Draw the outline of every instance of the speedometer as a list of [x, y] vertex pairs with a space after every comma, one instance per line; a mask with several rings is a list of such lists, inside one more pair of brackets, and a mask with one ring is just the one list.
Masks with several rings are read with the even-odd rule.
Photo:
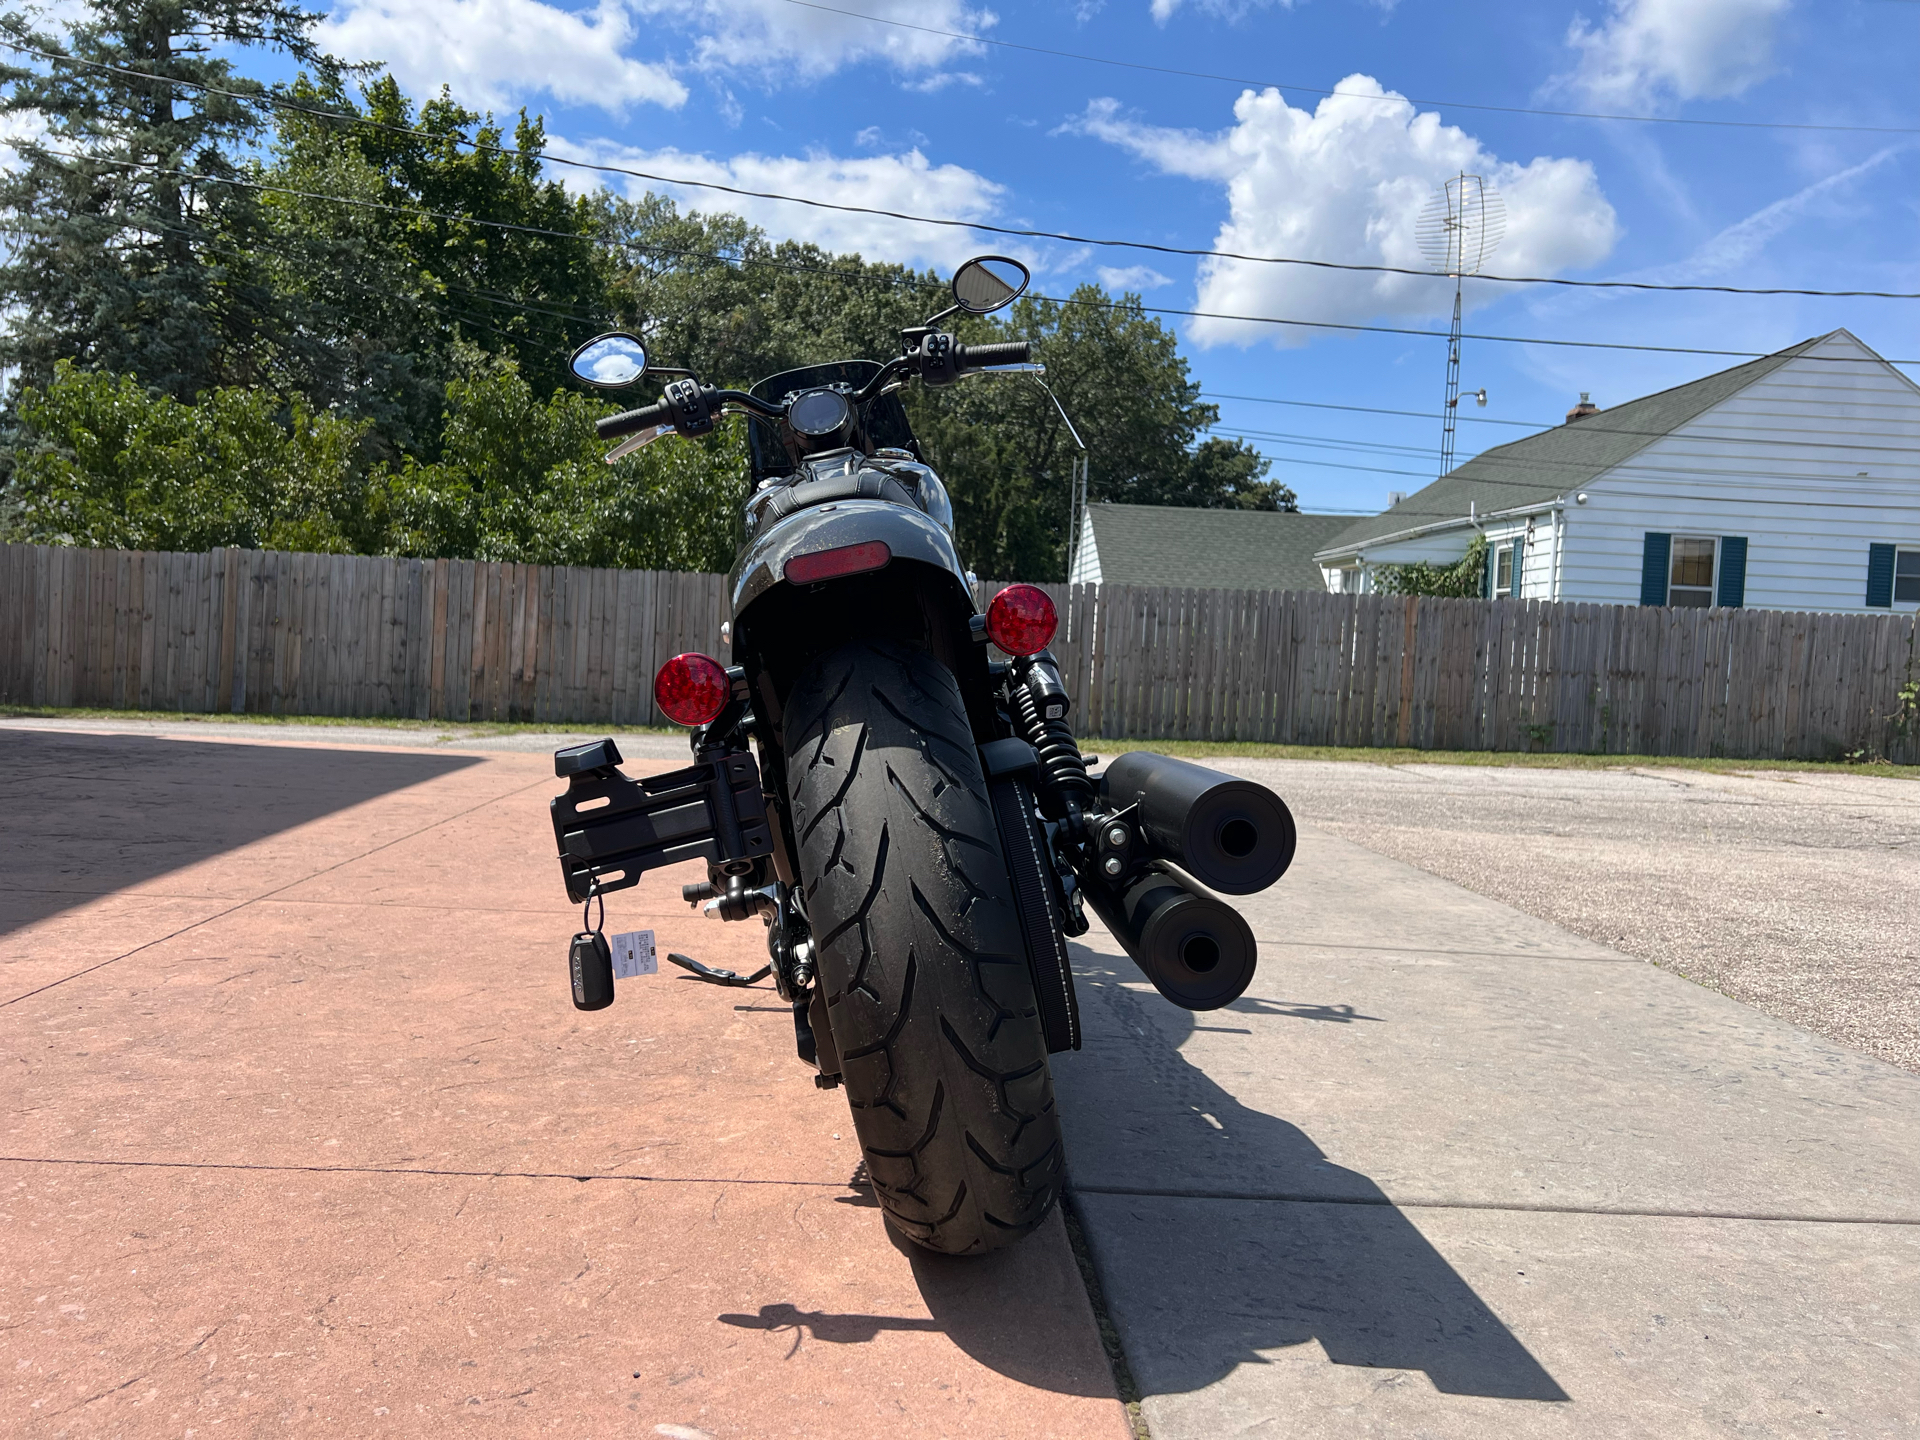
[[802, 393], [792, 401], [787, 412], [788, 423], [797, 433], [811, 437], [831, 436], [843, 430], [852, 418], [850, 408], [843, 394], [830, 389], [820, 389]]

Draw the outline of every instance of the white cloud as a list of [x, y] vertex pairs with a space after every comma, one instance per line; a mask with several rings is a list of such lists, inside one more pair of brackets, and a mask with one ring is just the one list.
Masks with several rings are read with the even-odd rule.
[[648, 14], [650, 25], [671, 24], [697, 32], [696, 63], [712, 71], [757, 71], [783, 78], [819, 79], [855, 62], [876, 60], [910, 73], [938, 70], [956, 57], [977, 54], [983, 47], [957, 36], [981, 33], [998, 22], [991, 10], [969, 8], [962, 0], [863, 0], [856, 8], [875, 19], [863, 19], [776, 0], [637, 0], [636, 8]]
[[[1457, 127], [1447, 126], [1364, 75], [1349, 76], [1311, 113], [1289, 107], [1277, 91], [1244, 92], [1235, 105], [1236, 126], [1216, 135], [1143, 126], [1122, 118], [1114, 101], [1094, 101], [1072, 128], [1130, 150], [1165, 172], [1220, 182], [1228, 192], [1229, 216], [1216, 234], [1215, 249], [1251, 254], [1426, 269], [1415, 235], [1416, 219], [1440, 183], [1460, 170], [1485, 176], [1499, 189], [1509, 214], [1506, 236], [1490, 268], [1495, 273], [1547, 275], [1600, 262], [1611, 250], [1620, 229], [1586, 161], [1540, 157], [1524, 165], [1501, 160]], [[1199, 309], [1345, 323], [1385, 316], [1433, 316], [1450, 310], [1452, 286], [1442, 280], [1224, 260], [1203, 260], [1198, 268]], [[1304, 344], [1310, 332], [1241, 322], [1199, 319], [1189, 329], [1198, 344]], [[1469, 284], [1469, 303], [1486, 303], [1493, 287]]]
[[[1294, 0], [1196, 0], [1196, 8], [1213, 16], [1237, 21], [1251, 10], [1277, 3], [1288, 9], [1292, 8]], [[1151, 0], [1150, 12], [1156, 23], [1163, 25], [1185, 4], [1187, 0]]]
[[[996, 214], [1004, 188], [976, 172], [954, 164], [932, 165], [917, 148], [899, 154], [845, 158], [815, 151], [802, 157], [745, 154], [719, 158], [674, 150], [644, 151], [601, 142], [577, 143], [554, 137], [549, 151], [568, 158], [625, 166], [663, 176], [684, 177], [756, 191], [830, 200], [836, 203], [960, 220], [989, 220]], [[810, 241], [837, 252], [859, 252], [865, 259], [947, 267], [984, 248], [980, 237], [964, 228], [931, 226], [881, 215], [865, 215], [632, 178], [625, 181], [630, 194], [659, 191], [690, 208], [739, 213], [775, 237]], [[555, 175], [573, 185], [617, 183], [621, 177], [580, 178], [590, 173], [557, 167]]]
[[1578, 68], [1566, 79], [1600, 103], [1647, 107], [1670, 95], [1683, 100], [1735, 96], [1773, 72], [1773, 24], [1791, 0], [1611, 0], [1611, 14], [1598, 27], [1577, 16], [1569, 30], [1568, 43], [1579, 51]]
[[1121, 268], [1100, 267], [1095, 271], [1102, 286], [1112, 294], [1128, 292], [1140, 293], [1171, 283], [1171, 279], [1148, 266], [1140, 265]]
[[637, 102], [676, 108], [687, 99], [687, 88], [663, 66], [628, 58], [621, 52], [637, 38], [633, 22], [619, 0], [601, 0], [592, 11], [569, 11], [535, 0], [344, 0], [317, 30], [319, 42], [329, 51], [355, 61], [368, 60], [388, 66], [407, 89], [420, 94], [447, 84], [460, 102], [485, 108], [507, 108], [529, 92], [543, 91], [564, 102], [595, 105], [616, 113]]

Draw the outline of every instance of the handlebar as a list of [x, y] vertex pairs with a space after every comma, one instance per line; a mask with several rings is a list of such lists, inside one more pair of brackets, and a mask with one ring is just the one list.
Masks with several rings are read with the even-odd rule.
[[596, 432], [602, 440], [616, 439], [671, 422], [671, 407], [662, 402], [601, 419], [596, 422]]
[[[684, 418], [669, 399], [653, 404], [596, 421], [596, 432], [601, 439], [617, 439], [657, 426], [674, 424]], [[783, 413], [781, 409], [744, 392], [727, 389], [704, 388], [700, 393], [704, 412], [717, 413], [727, 404], [777, 421]]]
[[1031, 344], [1028, 340], [956, 346], [958, 367], [965, 371], [996, 365], [1029, 363], [1031, 358]]
[[[708, 418], [729, 404], [776, 421], [782, 417], [782, 409], [741, 391], [701, 387], [690, 406], [677, 406], [671, 398], [596, 421], [596, 434], [603, 440], [619, 439], [656, 427], [681, 423], [685, 433], [699, 433], [712, 425]], [[946, 373], [953, 375], [995, 366], [1030, 363], [1031, 342], [1014, 341], [969, 345], [954, 343], [951, 350], [953, 369]], [[916, 363], [913, 357], [897, 357], [872, 378], [854, 398], [855, 403], [863, 403], [879, 392], [894, 375]], [[680, 381], [669, 387], [669, 396], [679, 386], [687, 386], [689, 398], [694, 394], [693, 381]], [[700, 431], [693, 430], [688, 422], [700, 425]]]

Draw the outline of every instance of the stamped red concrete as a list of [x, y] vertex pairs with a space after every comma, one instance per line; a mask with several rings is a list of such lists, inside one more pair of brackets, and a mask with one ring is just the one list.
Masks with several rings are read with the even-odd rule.
[[[440, 1434], [452, 1429], [515, 1435], [1111, 1437], [1128, 1434], [1077, 1271], [1057, 1220], [1008, 1255], [951, 1262], [897, 1248], [855, 1175], [858, 1154], [842, 1097], [817, 1091], [793, 1055], [790, 1015], [769, 989], [726, 991], [669, 975], [625, 982], [611, 1010], [583, 1016], [567, 1001], [564, 950], [578, 915], [563, 903], [544, 810], [555, 785], [545, 758], [13, 733], [0, 739], [0, 1197], [0, 1432], [25, 1435]], [[607, 929], [656, 928], [661, 944], [733, 968], [758, 967], [762, 928], [701, 921], [677, 901], [677, 870], [612, 899]]]

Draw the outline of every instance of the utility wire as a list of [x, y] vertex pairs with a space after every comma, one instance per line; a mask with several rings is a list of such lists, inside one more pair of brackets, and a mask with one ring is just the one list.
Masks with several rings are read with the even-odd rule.
[[[1747, 435], [1700, 435], [1695, 438], [1717, 444], [1744, 443], [1772, 447], [1797, 446], [1825, 449], [1855, 449], [1891, 451], [1920, 458], [1920, 435], [1851, 429], [1849, 435], [1908, 441], [1904, 446], [1866, 446], [1847, 441], [1805, 441]], [[1269, 404], [1401, 416], [1428, 421], [1440, 419], [1440, 415], [1423, 412], [1225, 394], [1203, 391], [1203, 397]], [[1662, 439], [1675, 433], [1671, 430], [1649, 431], [1604, 424], [1605, 410], [1578, 422], [1581, 435], [1608, 434]], [[1540, 434], [1576, 422], [1540, 423], [1462, 416], [1462, 422], [1472, 419], [1477, 423], [1526, 428]], [[1519, 437], [1502, 445], [1515, 444], [1529, 437]]]
[[[716, 260], [724, 264], [755, 265], [840, 278], [849, 282], [908, 289], [924, 283], [907, 277], [873, 277], [825, 266], [804, 266], [768, 257], [731, 257], [714, 252], [682, 251], [594, 235], [548, 228], [297, 189], [250, 180], [168, 168], [153, 162], [115, 160], [67, 153], [36, 145], [30, 148], [58, 158], [138, 170], [340, 204], [579, 242], [611, 249]], [[1448, 339], [1447, 332], [1411, 327], [1395, 327], [1194, 310], [1109, 300], [1096, 301], [1036, 294], [1033, 299], [1061, 305], [1108, 309], [1135, 308], [1143, 313], [1344, 331]], [[1691, 347], [1589, 341], [1464, 332], [1461, 338], [1487, 342], [1734, 358], [1748, 360], [1767, 358], [1772, 353]], [[1845, 364], [1869, 364], [1855, 357], [1804, 355], [1799, 359]], [[1920, 365], [1920, 359], [1885, 359], [1890, 365]]]
[[[707, 190], [742, 198], [760, 199], [843, 213], [865, 215], [942, 228], [964, 229], [1016, 238], [1054, 240], [1069, 244], [1245, 263], [1294, 266], [1348, 273], [1383, 274], [1438, 280], [1447, 278], [1430, 270], [1244, 253], [1029, 228], [942, 217], [759, 190], [543, 153], [533, 154], [511, 147], [374, 121], [368, 117], [303, 105], [265, 91], [239, 91], [61, 54], [0, 37], [0, 44], [47, 59], [95, 68], [155, 82], [264, 103], [323, 118], [359, 124], [387, 132], [468, 146], [478, 153], [520, 156], [604, 174], [616, 174], [657, 184]], [[1771, 296], [1920, 300], [1920, 292], [1681, 284], [1625, 280], [1582, 280], [1557, 277], [1479, 274], [1471, 278], [1493, 284], [1548, 285], [1565, 288], [1677, 293], [1707, 293]]]
[[986, 36], [936, 28], [821, 4], [813, 0], [784, 0], [798, 7], [980, 45], [1157, 74], [1276, 89], [1280, 91], [1377, 103], [1420, 105], [1494, 113], [1544, 117], [1738, 129], [1776, 129], [1898, 134], [1920, 134], [1920, 127], [1905, 127], [1724, 120], [1601, 112], [1584, 112], [1508, 106], [1397, 96], [1363, 96], [1317, 87], [1154, 65], [1002, 40]]

